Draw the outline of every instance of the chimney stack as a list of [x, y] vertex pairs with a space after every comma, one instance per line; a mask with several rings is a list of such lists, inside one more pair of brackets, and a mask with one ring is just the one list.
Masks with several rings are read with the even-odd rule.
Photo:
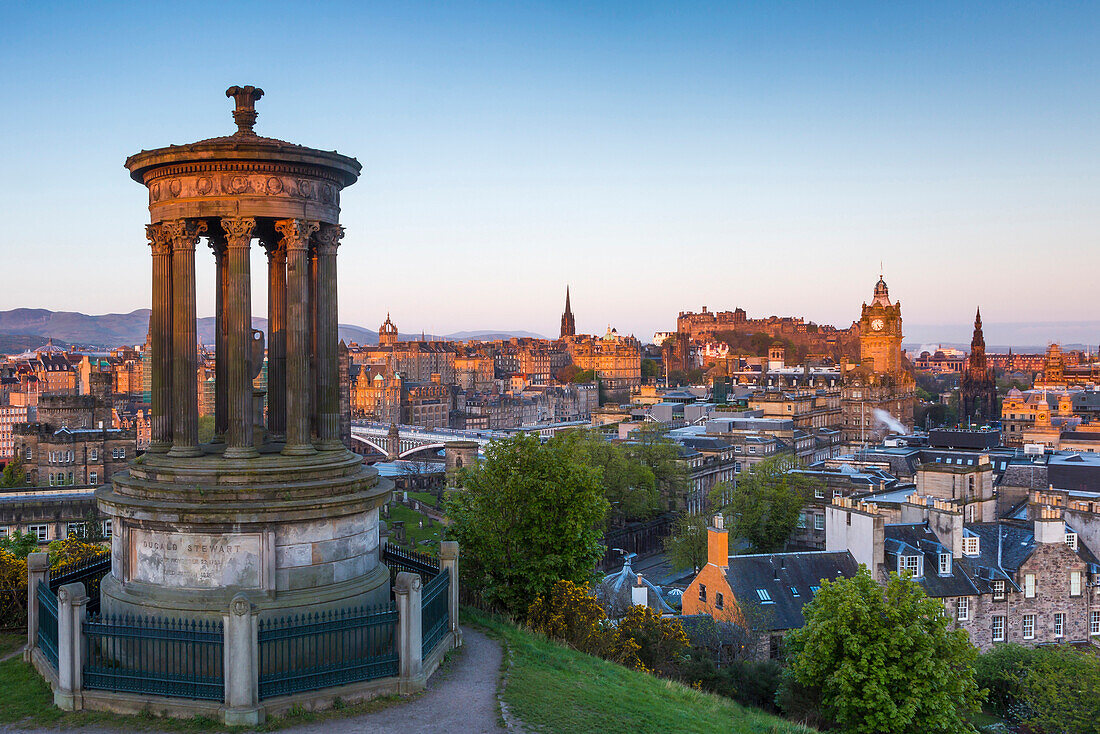
[[724, 527], [724, 517], [720, 514], [716, 514], [713, 519], [713, 525], [707, 528], [708, 544], [708, 564], [723, 569], [728, 567], [729, 550], [728, 545], [728, 531]]

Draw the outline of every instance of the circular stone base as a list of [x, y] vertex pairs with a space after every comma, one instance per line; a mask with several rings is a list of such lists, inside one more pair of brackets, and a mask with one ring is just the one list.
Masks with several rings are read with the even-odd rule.
[[379, 507], [387, 500], [394, 485], [345, 449], [292, 458], [274, 452], [247, 459], [228, 458], [209, 452], [195, 459], [146, 454], [112, 479], [112, 485], [96, 491], [100, 511], [112, 518], [112, 571], [102, 582], [101, 596], [103, 613], [155, 617], [220, 618], [235, 594], [244, 593], [265, 617], [386, 603], [390, 597], [388, 568], [379, 561]]

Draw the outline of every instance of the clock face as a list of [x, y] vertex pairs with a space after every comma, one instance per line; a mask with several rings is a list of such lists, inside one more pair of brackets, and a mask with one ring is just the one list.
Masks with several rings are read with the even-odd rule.
[[884, 323], [882, 319], [876, 319], [871, 322], [871, 326], [872, 330], [877, 331], [881, 331], [884, 327]]

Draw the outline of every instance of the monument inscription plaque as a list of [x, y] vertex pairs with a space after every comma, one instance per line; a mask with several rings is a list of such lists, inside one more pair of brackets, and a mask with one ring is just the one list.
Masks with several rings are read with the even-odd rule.
[[258, 533], [201, 534], [160, 532], [134, 528], [130, 532], [131, 580], [175, 588], [202, 589], [232, 587], [262, 589], [262, 535]]

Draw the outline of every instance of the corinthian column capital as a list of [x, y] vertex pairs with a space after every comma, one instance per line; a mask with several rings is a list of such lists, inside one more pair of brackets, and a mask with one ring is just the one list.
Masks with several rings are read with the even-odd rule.
[[223, 230], [226, 234], [228, 248], [246, 248], [250, 246], [253, 231], [255, 228], [256, 222], [255, 218], [249, 217], [230, 217], [221, 219], [221, 225]]
[[317, 245], [318, 254], [327, 255], [335, 255], [341, 239], [343, 238], [345, 231], [343, 227], [339, 225], [322, 225], [315, 236], [315, 240]]
[[316, 221], [297, 219], [284, 219], [275, 222], [275, 229], [282, 234], [282, 241], [288, 250], [308, 250], [310, 236], [320, 228], [320, 223]]
[[167, 255], [171, 254], [171, 241], [161, 224], [150, 224], [146, 226], [146, 233], [153, 255]]
[[207, 232], [207, 224], [204, 220], [196, 219], [179, 219], [162, 222], [161, 226], [171, 242], [173, 251], [182, 250], [194, 250], [200, 236]]

